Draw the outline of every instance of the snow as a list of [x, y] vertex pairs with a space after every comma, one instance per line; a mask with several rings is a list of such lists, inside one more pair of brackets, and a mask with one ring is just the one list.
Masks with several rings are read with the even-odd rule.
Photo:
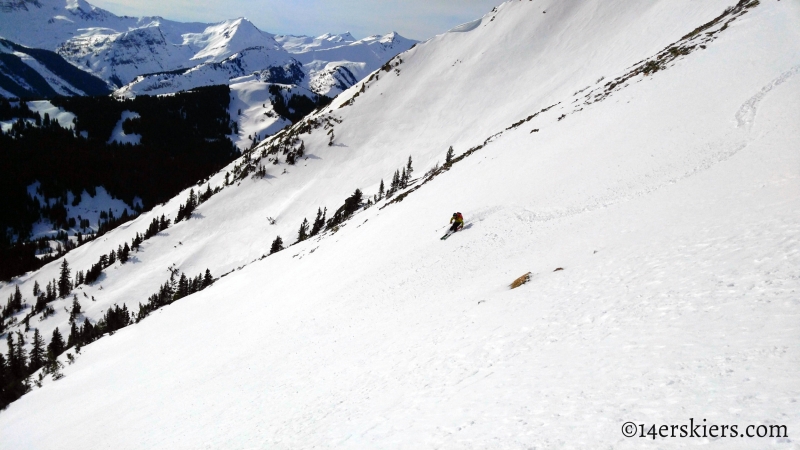
[[250, 22], [243, 18], [227, 21], [209, 27], [200, 35], [187, 34], [183, 36], [185, 44], [203, 48], [191, 58], [195, 60], [205, 60], [209, 62], [218, 62], [238, 51], [253, 47], [263, 47], [274, 50], [279, 50], [279, 46], [272, 36], [259, 30]]
[[[90, 231], [78, 227], [66, 230], [68, 235], [75, 236], [79, 231], [83, 233], [97, 231], [101, 212], [112, 211], [115, 217], [119, 217], [126, 208], [129, 214], [133, 212], [133, 208], [122, 200], [113, 197], [101, 186], [95, 187], [95, 195], [91, 196], [86, 190], [81, 192], [79, 201], [75, 204], [75, 193], [67, 191], [67, 202], [65, 206], [67, 213], [67, 218], [75, 218], [77, 225], [82, 218], [90, 221]], [[44, 236], [54, 236], [59, 230], [53, 228], [53, 224], [48, 221], [40, 221], [33, 225], [32, 239], [37, 239]], [[40, 205], [54, 205], [58, 199], [44, 197], [40, 192], [41, 183], [37, 181], [28, 186], [27, 191], [29, 196], [38, 201]], [[141, 207], [142, 201], [136, 196], [132, 204]]]
[[452, 33], [457, 32], [468, 32], [473, 30], [477, 28], [482, 22], [481, 18], [473, 21], [471, 21], [457, 26], [448, 31]]
[[72, 113], [55, 106], [50, 101], [45, 100], [41, 101], [30, 101], [26, 102], [29, 109], [34, 112], [38, 112], [43, 119], [45, 114], [49, 115], [51, 121], [55, 120], [59, 123], [61, 127], [69, 129], [74, 129], [74, 119], [77, 117]]
[[[229, 117], [238, 124], [239, 134], [230, 136], [231, 141], [240, 149], [248, 149], [252, 144], [252, 136], [261, 136], [259, 140], [276, 133], [287, 126], [292, 125], [290, 121], [283, 118], [274, 111], [272, 103], [273, 96], [269, 93], [269, 87], [273, 84], [262, 82], [251, 76], [232, 80], [231, 89], [232, 99], [229, 106]], [[313, 94], [308, 92], [309, 97]]]
[[126, 110], [122, 112], [121, 116], [114, 128], [108, 141], [108, 143], [117, 142], [123, 144], [129, 143], [130, 144], [136, 145], [140, 144], [141, 135], [137, 134], [125, 134], [123, 130], [123, 124], [125, 120], [140, 118], [138, 113]]
[[[74, 129], [74, 124], [73, 120], [77, 117], [72, 113], [67, 111], [53, 105], [50, 101], [43, 100], [41, 101], [26, 101], [28, 108], [33, 112], [38, 112], [40, 116], [43, 120], [45, 114], [49, 114], [50, 119], [58, 122], [63, 128], [70, 129]], [[11, 129], [17, 119], [10, 119], [12, 120], [0, 121], [0, 128], [4, 133]], [[25, 119], [25, 121], [35, 126], [35, 121], [32, 119]]]
[[[402, 63], [350, 88], [313, 119], [331, 118], [333, 146], [329, 126], [301, 135], [307, 156], [294, 165], [267, 165], [268, 179], [246, 179], [226, 187], [198, 208], [194, 217], [145, 242], [132, 263], [108, 267], [101, 282], [77, 291], [86, 316], [95, 320], [114, 303], [135, 309], [169, 277], [168, 266], [193, 276], [208, 268], [220, 279], [210, 288], [165, 307], [141, 322], [85, 347], [60, 381], [50, 379], [0, 413], [0, 448], [639, 448], [643, 446], [727, 448], [796, 448], [800, 334], [797, 330], [800, 252], [800, 156], [795, 147], [800, 138], [800, 34], [797, 2], [764, 2], [727, 26], [716, 40], [648, 76], [636, 75], [604, 100], [584, 105], [584, 97], [720, 14], [732, 1], [663, 0], [645, 3], [591, 0], [504, 3], [469, 33], [445, 33], [400, 55]], [[486, 141], [486, 145], [396, 204], [361, 211], [336, 232], [308, 240], [262, 260], [276, 234], [293, 243], [300, 222], [327, 205], [329, 216], [357, 186], [369, 195], [412, 155], [416, 178], [439, 162], [451, 144], [458, 155]], [[622, 423], [685, 424], [692, 418], [718, 424], [785, 424], [789, 439], [661, 439], [623, 438]], [[185, 193], [66, 256], [73, 269], [85, 269], [163, 214], [174, 217]], [[56, 276], [60, 259], [1, 288], [0, 299], [19, 285], [28, 301], [34, 279], [42, 284]], [[56, 316], [32, 324], [48, 337], [55, 326], [67, 331], [67, 299], [54, 302]], [[442, 243], [440, 239], [454, 210], [464, 213], [467, 228]], [[257, 105], [262, 91], [249, 80], [236, 89], [244, 105]], [[507, 285], [529, 271], [532, 281], [513, 291]], [[218, 187], [233, 164], [208, 180]], [[508, 126], [539, 111], [536, 117], [513, 129]]]
[[48, 69], [36, 59], [27, 54], [20, 52], [12, 52], [17, 56], [27, 65], [40, 74], [58, 95], [66, 96], [77, 95], [87, 95], [82, 91], [73, 86]]

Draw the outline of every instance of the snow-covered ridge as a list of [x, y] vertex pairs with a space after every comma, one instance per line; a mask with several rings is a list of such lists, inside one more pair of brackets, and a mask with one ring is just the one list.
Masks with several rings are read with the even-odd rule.
[[[62, 357], [64, 379], [45, 383], [0, 414], [1, 448], [84, 448], [99, 439], [110, 447], [330, 448], [641, 447], [642, 439], [620, 437], [621, 423], [677, 423], [703, 415], [715, 423], [799, 425], [791, 399], [798, 397], [797, 277], [798, 253], [798, 116], [800, 31], [792, 24], [800, 9], [791, 2], [760, 3], [701, 30], [733, 4], [729, 1], [660, 1], [643, 4], [601, 0], [581, 2], [508, 2], [468, 33], [446, 33], [403, 54], [337, 98], [331, 106], [271, 139], [207, 181], [219, 191], [197, 209], [195, 216], [146, 241], [134, 264], [113, 264], [102, 281], [78, 291], [85, 317], [94, 318], [116, 303], [134, 308], [169, 278], [169, 268], [196, 275], [208, 266], [215, 275], [227, 273], [211, 287], [84, 348], [73, 365]], [[356, 187], [370, 195], [412, 156], [415, 180], [442, 163], [450, 145], [460, 159], [400, 202], [364, 209], [342, 227], [264, 258], [276, 234], [293, 243], [300, 223], [325, 206], [331, 214]], [[189, 193], [185, 193], [69, 256], [71, 267], [82, 269], [130, 238], [161, 213], [173, 218]], [[786, 447], [785, 439], [682, 439], [678, 445], [712, 448]], [[68, 327], [67, 300], [56, 300], [56, 315], [34, 325], [45, 335]], [[468, 228], [445, 241], [438, 241], [453, 210], [464, 212]], [[55, 277], [57, 262], [16, 281], [28, 299], [31, 282]], [[266, 176], [223, 181], [250, 162], [266, 166]], [[531, 282], [513, 291], [507, 285], [527, 272]], [[285, 159], [302, 144], [305, 154], [292, 166]]]
[[[348, 77], [336, 77], [333, 73], [337, 67], [346, 67], [359, 78], [383, 64], [388, 59], [410, 47], [414, 42], [393, 34], [356, 40], [348, 33], [341, 35], [324, 35], [317, 38], [281, 36], [278, 40], [271, 34], [260, 30], [245, 18], [227, 20], [216, 24], [180, 23], [157, 17], [134, 18], [117, 16], [83, 1], [45, 0], [41, 2], [15, 4], [0, 11], [0, 35], [20, 44], [56, 51], [76, 66], [93, 74], [118, 87], [125, 86], [127, 92], [149, 93], [152, 89], [152, 81], [140, 88], [135, 85], [139, 76], [170, 74], [175, 80], [158, 79], [161, 90], [174, 92], [183, 88], [225, 83], [231, 78], [242, 76], [248, 73], [236, 73], [225, 78], [225, 69], [213, 64], [222, 63], [250, 49], [257, 49], [271, 56], [248, 68], [252, 72], [286, 65], [294, 53], [303, 53], [302, 62], [310, 65], [304, 69], [306, 81], [303, 86], [324, 95], [335, 95], [351, 85]], [[182, 71], [193, 68], [217, 73], [203, 77], [192, 76], [190, 80], [181, 80]], [[326, 70], [327, 64], [334, 64]]]

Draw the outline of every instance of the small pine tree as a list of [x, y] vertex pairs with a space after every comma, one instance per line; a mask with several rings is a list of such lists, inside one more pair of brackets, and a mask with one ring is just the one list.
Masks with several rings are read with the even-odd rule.
[[177, 291], [175, 295], [175, 299], [186, 297], [189, 293], [189, 289], [188, 280], [185, 274], [182, 273], [178, 282]]
[[73, 298], [72, 306], [70, 311], [70, 315], [69, 322], [74, 323], [78, 315], [79, 316], [80, 315], [82, 311], [81, 306], [78, 300], [77, 296], [76, 294]]
[[383, 179], [381, 179], [381, 180], [377, 197], [377, 200], [382, 200], [385, 194], [385, 188]]
[[69, 348], [80, 345], [80, 334], [79, 330], [75, 321], [71, 321], [70, 333], [67, 340], [66, 348]]
[[55, 359], [59, 355], [66, 349], [64, 339], [57, 327], [55, 328], [52, 336], [50, 344], [48, 346], [48, 355], [49, 359]]
[[119, 258], [121, 263], [125, 263], [129, 260], [130, 248], [127, 243], [126, 241], [124, 245], [120, 250], [119, 248], [118, 252]]
[[66, 259], [64, 259], [60, 267], [60, 278], [58, 282], [58, 295], [62, 298], [66, 298], [66, 297], [72, 289], [70, 277], [70, 271], [68, 263]]
[[41, 291], [38, 281], [35, 281], [33, 288], [33, 295], [34, 297], [38, 297], [38, 296]]
[[413, 169], [412, 164], [412, 158], [410, 155], [405, 169], [408, 180], [412, 178]]
[[214, 280], [212, 275], [209, 269], [207, 268], [204, 275], [202, 283], [202, 288], [205, 288], [213, 284]]
[[445, 165], [448, 165], [452, 163], [452, 160], [454, 156], [454, 151], [452, 146], [450, 146], [446, 154], [445, 161]]
[[12, 309], [15, 311], [19, 311], [22, 309], [23, 305], [22, 299], [22, 295], [18, 285], [16, 286], [15, 287], [15, 291], [13, 295], [11, 305], [12, 303]]
[[317, 214], [311, 229], [310, 236], [315, 236], [324, 228], [326, 220], [327, 208], [324, 209], [324, 211], [319, 207]]
[[115, 264], [117, 255], [116, 254], [115, 250], [112, 249], [109, 254], [108, 257], [108, 266]]
[[303, 221], [304, 222], [302, 222], [298, 231], [298, 235], [297, 242], [301, 242], [305, 240], [309, 237], [308, 235], [309, 227], [309, 223], [305, 217]]
[[34, 329], [33, 344], [32, 342], [33, 347], [30, 353], [30, 361], [29, 368], [32, 373], [40, 368], [41, 368], [45, 361], [46, 352], [44, 348], [45, 344], [40, 334], [38, 329]]
[[280, 236], [277, 236], [273, 242], [271, 246], [270, 253], [270, 255], [278, 252], [284, 249], [283, 244], [283, 242]]

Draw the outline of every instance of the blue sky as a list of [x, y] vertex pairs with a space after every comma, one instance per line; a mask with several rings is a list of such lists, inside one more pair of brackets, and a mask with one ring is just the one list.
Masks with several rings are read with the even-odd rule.
[[263, 30], [278, 34], [295, 34], [318, 35], [328, 32], [338, 33], [349, 31], [357, 38], [395, 31], [406, 37], [423, 40], [448, 30], [454, 26], [480, 17], [502, 2], [502, 0], [222, 0], [88, 0], [93, 4], [116, 14], [133, 16], [156, 15], [179, 21], [215, 22], [244, 16]]

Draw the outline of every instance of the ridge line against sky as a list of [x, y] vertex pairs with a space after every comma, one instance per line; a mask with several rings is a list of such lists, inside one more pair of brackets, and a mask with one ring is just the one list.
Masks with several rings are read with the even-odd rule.
[[424, 40], [445, 32], [455, 26], [481, 17], [504, 0], [229, 0], [222, 2], [203, 0], [89, 0], [90, 3], [118, 15], [140, 16], [160, 16], [167, 19], [185, 22], [203, 22], [212, 23], [244, 16], [262, 30], [270, 33], [317, 36], [327, 33], [343, 33], [348, 31], [358, 38], [395, 31], [405, 37], [418, 40]]

